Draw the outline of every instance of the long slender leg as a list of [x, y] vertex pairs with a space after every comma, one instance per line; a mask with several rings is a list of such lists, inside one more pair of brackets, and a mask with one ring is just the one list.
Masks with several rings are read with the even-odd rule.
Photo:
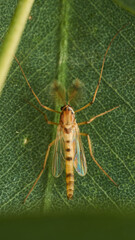
[[47, 123], [48, 124], [57, 125], [58, 127], [59, 123], [56, 123], [48, 120], [47, 115], [43, 112], [37, 107], [32, 103], [28, 101], [26, 102], [28, 103], [38, 111], [44, 116], [45, 120]]
[[21, 66], [19, 61], [16, 57], [15, 55], [14, 57], [19, 66], [26, 81], [31, 91], [37, 100], [41, 107], [45, 108], [45, 109], [53, 112], [60, 113], [60, 112], [50, 108], [42, 104], [37, 96], [31, 87], [29, 82], [28, 81], [26, 76]]
[[24, 201], [24, 204], [25, 202], [34, 188], [36, 184], [40, 178], [42, 174], [45, 169], [46, 164], [48, 157], [50, 149], [51, 146], [55, 143], [56, 139], [52, 141], [48, 146], [47, 152], [46, 153], [44, 162], [43, 167], [41, 171], [36, 180], [31, 189], [27, 195]]
[[108, 178], [118, 187], [118, 183], [117, 185], [115, 182], [105, 171], [96, 160], [92, 152], [92, 146], [90, 138], [88, 134], [84, 133], [80, 133], [80, 135], [88, 137], [87, 138], [90, 152], [90, 154], [93, 160], [96, 164]]
[[94, 103], [96, 96], [98, 91], [102, 76], [104, 65], [106, 57], [106, 56], [111, 45], [113, 41], [122, 29], [126, 27], [127, 25], [127, 24], [123, 26], [114, 36], [110, 42], [105, 53], [102, 64], [100, 75], [98, 83], [93, 97], [92, 101], [87, 104], [83, 107], [75, 111], [76, 112], [82, 111], [84, 109], [88, 107]]
[[91, 123], [93, 121], [97, 118], [106, 114], [114, 110], [120, 106], [116, 106], [118, 107], [115, 107], [98, 115], [95, 116], [88, 121], [86, 121], [78, 123], [79, 126], [82, 125]]

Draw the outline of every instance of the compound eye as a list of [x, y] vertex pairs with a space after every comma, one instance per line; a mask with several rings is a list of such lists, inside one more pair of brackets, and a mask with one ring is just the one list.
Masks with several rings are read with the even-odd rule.
[[62, 105], [61, 110], [63, 110], [64, 106], [63, 107]]

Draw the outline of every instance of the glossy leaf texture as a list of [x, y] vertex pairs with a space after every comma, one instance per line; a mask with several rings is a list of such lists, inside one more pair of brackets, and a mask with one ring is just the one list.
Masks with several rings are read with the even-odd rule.
[[[0, 102], [0, 136], [1, 140], [0, 149], [0, 214], [17, 214], [38, 211], [45, 212], [56, 210], [78, 209], [101, 210], [114, 210], [121, 213], [127, 209], [130, 213], [135, 207], [135, 150], [134, 146], [135, 140], [135, 67], [135, 17], [128, 12], [122, 9], [110, 0], [63, 0], [41, 1], [37, 0], [34, 5], [16, 55], [33, 89], [43, 104], [60, 111], [60, 106], [53, 101], [50, 92], [53, 81], [57, 80], [68, 89], [75, 78], [79, 78], [84, 85], [82, 95], [77, 99], [77, 103], [74, 107], [75, 110], [91, 101], [98, 82], [104, 55], [108, 45], [112, 38], [123, 25], [129, 23], [120, 33], [114, 41], [107, 55], [100, 87], [94, 104], [90, 107], [81, 112], [76, 114], [77, 122], [86, 121], [96, 115], [117, 106], [121, 107], [97, 119], [88, 125], [80, 126], [80, 132], [88, 133], [91, 138], [94, 156], [99, 163], [120, 187], [116, 188], [91, 159], [86, 138], [82, 136], [87, 163], [88, 171], [86, 176], [82, 177], [75, 173], [75, 188], [73, 200], [69, 201], [66, 197], [66, 187], [65, 172], [57, 179], [52, 176], [52, 165], [53, 147], [50, 153], [44, 173], [24, 205], [23, 202], [42, 168], [48, 145], [56, 136], [56, 127], [47, 124], [42, 114], [35, 110], [28, 102], [32, 103], [45, 112], [51, 121], [59, 121], [59, 115], [42, 109], [32, 94], [15, 60], [12, 65]], [[14, 1], [1, 1], [0, 28], [0, 38], [4, 37], [16, 6]]]

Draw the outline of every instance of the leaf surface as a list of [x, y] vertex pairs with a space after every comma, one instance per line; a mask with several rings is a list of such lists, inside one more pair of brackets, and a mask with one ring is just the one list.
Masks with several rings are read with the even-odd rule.
[[[73, 200], [69, 202], [66, 197], [66, 189], [65, 172], [56, 180], [52, 175], [52, 151], [48, 159], [45, 171], [24, 205], [23, 202], [42, 168], [48, 145], [56, 137], [56, 127], [46, 124], [43, 115], [30, 106], [27, 101], [31, 102], [42, 110], [30, 90], [15, 60], [13, 63], [0, 101], [1, 117], [1, 123], [0, 134], [1, 138], [0, 151], [0, 212], [5, 214], [12, 213], [21, 213], [39, 210], [43, 212], [53, 210], [82, 208], [83, 209], [113, 209], [121, 213], [125, 209], [134, 209], [135, 203], [135, 187], [134, 183], [135, 173], [135, 150], [134, 146], [135, 140], [134, 122], [135, 112], [135, 83], [134, 79], [135, 73], [135, 49], [134, 45], [135, 33], [135, 18], [109, 0], [91, 0], [83, 1], [79, 0], [67, 1], [54, 0], [50, 1], [35, 1], [32, 11], [24, 32], [18, 51], [16, 55], [33, 89], [43, 104], [60, 111], [59, 106], [53, 102], [50, 93], [51, 86], [54, 80], [58, 80], [68, 89], [74, 79], [79, 78], [84, 85], [84, 91], [81, 97], [77, 100], [77, 105], [73, 108], [76, 110], [91, 101], [98, 82], [104, 54], [110, 41], [119, 29], [126, 23], [130, 23], [117, 37], [114, 41], [107, 56], [100, 87], [95, 101], [93, 105], [81, 112], [76, 114], [77, 122], [88, 120], [92, 117], [116, 106], [121, 106], [114, 111], [97, 119], [88, 125], [81, 126], [79, 131], [90, 134], [94, 156], [103, 169], [120, 185], [117, 189], [94, 163], [90, 156], [87, 139], [82, 138], [88, 166], [88, 174], [84, 177], [80, 177], [75, 172], [75, 190]], [[14, 1], [2, 1], [0, 19], [1, 39], [4, 35], [16, 6]], [[59, 115], [44, 110], [50, 121], [59, 121]]]

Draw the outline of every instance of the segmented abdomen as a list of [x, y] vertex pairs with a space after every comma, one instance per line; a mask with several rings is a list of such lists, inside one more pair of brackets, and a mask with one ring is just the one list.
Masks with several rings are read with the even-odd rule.
[[66, 168], [66, 180], [67, 194], [67, 198], [70, 199], [73, 197], [74, 187], [74, 176], [73, 161], [73, 148], [71, 138], [69, 139], [71, 140], [66, 140], [65, 143], [65, 152]]

